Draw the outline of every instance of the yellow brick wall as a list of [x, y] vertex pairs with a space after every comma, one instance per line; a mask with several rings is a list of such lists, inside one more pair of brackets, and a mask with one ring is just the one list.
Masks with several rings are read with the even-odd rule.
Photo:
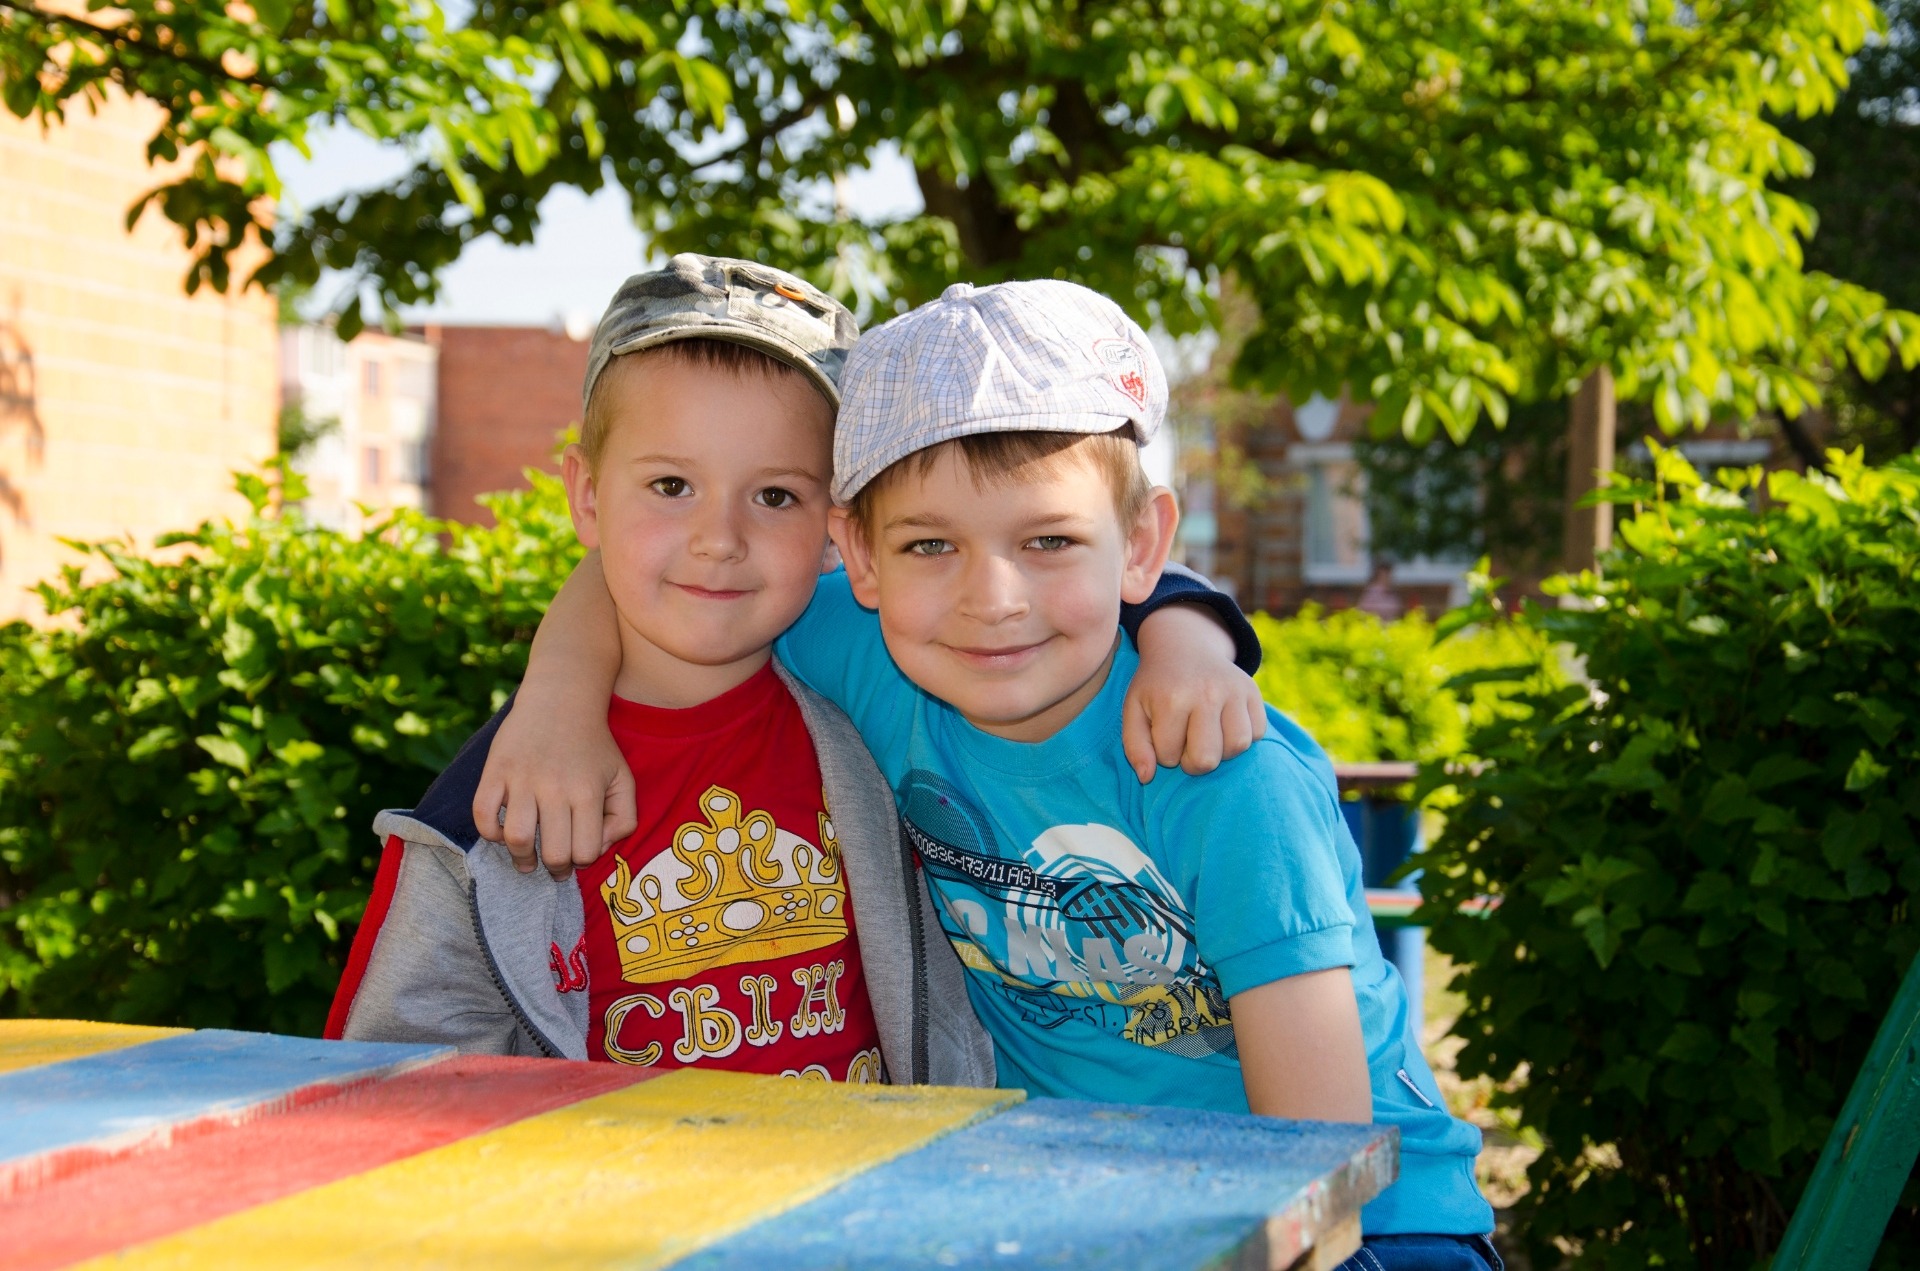
[[117, 100], [96, 114], [76, 106], [65, 125], [47, 131], [0, 111], [0, 620], [41, 617], [39, 601], [25, 589], [76, 557], [56, 540], [129, 536], [144, 546], [157, 534], [246, 511], [228, 475], [273, 453], [278, 399], [275, 304], [261, 293], [185, 295], [182, 284], [190, 258], [173, 226], [151, 211], [130, 234], [123, 221], [131, 202], [165, 177], [143, 158], [153, 119], [145, 107]]

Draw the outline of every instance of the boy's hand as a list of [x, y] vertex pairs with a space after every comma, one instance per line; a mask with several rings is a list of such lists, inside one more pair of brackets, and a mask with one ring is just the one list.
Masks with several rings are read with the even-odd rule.
[[1179, 766], [1189, 774], [1199, 775], [1244, 752], [1266, 731], [1265, 706], [1253, 681], [1234, 664], [1233, 638], [1210, 612], [1192, 605], [1170, 604], [1150, 614], [1141, 625], [1138, 640], [1140, 665], [1129, 688], [1123, 711], [1123, 749], [1140, 782], [1150, 782], [1158, 765]]
[[483, 837], [505, 842], [518, 870], [527, 874], [543, 863], [555, 879], [597, 860], [608, 847], [633, 833], [637, 826], [634, 779], [604, 723], [596, 727], [576, 715], [548, 716], [544, 724], [535, 722], [540, 712], [511, 710], [493, 740], [473, 804], [475, 823]]

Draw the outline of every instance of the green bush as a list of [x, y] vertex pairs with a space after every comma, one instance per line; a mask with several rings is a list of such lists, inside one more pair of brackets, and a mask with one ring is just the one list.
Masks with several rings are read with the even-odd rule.
[[[1836, 453], [1831, 477], [1732, 472], [1707, 485], [1674, 452], [1657, 451], [1654, 479], [1617, 485], [1610, 497], [1632, 511], [1603, 570], [1562, 584], [1576, 607], [1526, 610], [1520, 624], [1572, 646], [1590, 683], [1522, 694], [1531, 719], [1491, 719], [1467, 740], [1480, 765], [1425, 784], [1452, 783], [1458, 800], [1425, 863], [1432, 943], [1462, 966], [1459, 1071], [1519, 1083], [1505, 1101], [1548, 1142], [1513, 1219], [1538, 1268], [1558, 1264], [1565, 1248], [1579, 1267], [1755, 1267], [1774, 1249], [1899, 980], [1920, 945], [1920, 847], [1920, 461], [1910, 457], [1878, 471]], [[1910, 1183], [1877, 1265], [1920, 1266], [1920, 1190]], [[1488, 919], [1457, 915], [1457, 902], [1488, 892], [1502, 903]]]
[[1337, 761], [1352, 763], [1400, 760], [1434, 765], [1461, 756], [1470, 726], [1494, 717], [1515, 687], [1504, 671], [1550, 666], [1546, 643], [1534, 633], [1501, 621], [1445, 638], [1419, 611], [1389, 623], [1359, 609], [1329, 613], [1311, 603], [1290, 619], [1255, 613], [1251, 619], [1263, 649], [1263, 664], [1255, 679], [1264, 698], [1306, 729]]
[[536, 474], [533, 492], [494, 497], [498, 529], [457, 526], [404, 512], [355, 539], [271, 514], [265, 481], [240, 477], [255, 517], [163, 539], [152, 558], [109, 543], [87, 546], [96, 580], [74, 569], [40, 591], [57, 626], [0, 628], [0, 994], [0, 1014], [79, 1017], [318, 1034], [368, 893], [378, 847], [368, 827], [378, 808], [410, 805], [473, 729], [498, 707], [524, 670], [526, 641], [578, 551], [556, 479]]

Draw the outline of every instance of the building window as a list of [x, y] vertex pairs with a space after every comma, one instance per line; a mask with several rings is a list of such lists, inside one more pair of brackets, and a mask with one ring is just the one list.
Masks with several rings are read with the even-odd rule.
[[423, 486], [428, 483], [430, 443], [423, 439], [401, 443], [398, 449], [395, 479], [399, 483]]
[[1371, 572], [1369, 545], [1370, 532], [1361, 478], [1348, 442], [1296, 444], [1289, 449], [1289, 461], [1304, 481], [1302, 577], [1310, 584], [1358, 585], [1367, 582]]
[[381, 392], [381, 367], [379, 363], [374, 361], [368, 361], [363, 364], [363, 387], [364, 395], [368, 397], [378, 397]]
[[379, 487], [382, 483], [383, 455], [378, 447], [366, 447], [363, 451], [363, 476], [364, 484], [369, 487]]

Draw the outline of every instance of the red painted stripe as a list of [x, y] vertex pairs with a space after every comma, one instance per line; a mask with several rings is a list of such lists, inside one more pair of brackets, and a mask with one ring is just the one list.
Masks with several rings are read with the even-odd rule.
[[348, 961], [331, 1006], [323, 1037], [330, 1040], [342, 1040], [353, 999], [362, 981], [375, 943], [392, 901], [404, 848], [404, 842], [396, 835], [387, 839], [367, 906], [351, 947]]
[[207, 1132], [161, 1153], [112, 1162], [0, 1202], [0, 1245], [9, 1271], [59, 1267], [140, 1243], [368, 1170], [652, 1077], [653, 1071], [620, 1065], [472, 1056], [452, 1059], [276, 1116]]

